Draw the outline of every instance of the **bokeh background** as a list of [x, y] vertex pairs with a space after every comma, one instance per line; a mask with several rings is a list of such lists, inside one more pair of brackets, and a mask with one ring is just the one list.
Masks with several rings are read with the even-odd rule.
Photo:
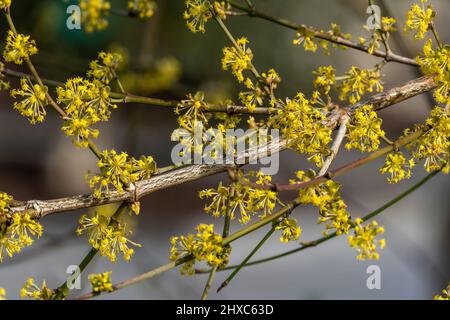
[[[448, 177], [439, 175], [418, 191], [382, 214], [377, 220], [385, 226], [387, 243], [378, 262], [361, 262], [356, 260], [354, 250], [348, 247], [345, 238], [337, 238], [318, 247], [275, 261], [243, 269], [229, 287], [217, 295], [214, 290], [226, 276], [228, 272], [219, 272], [210, 294], [211, 298], [236, 299], [430, 299], [448, 284], [450, 277], [450, 227]], [[179, 99], [188, 93], [203, 89], [209, 101], [235, 97], [240, 90], [230, 73], [220, 70], [221, 49], [229, 43], [216, 24], [209, 22], [205, 35], [189, 33], [182, 18], [183, 1], [159, 0], [156, 16], [146, 21], [111, 15], [108, 30], [92, 34], [66, 28], [68, 2], [52, 0], [44, 1], [14, 0], [12, 15], [20, 32], [31, 34], [37, 42], [41, 53], [32, 59], [43, 77], [62, 81], [70, 77], [85, 74], [90, 60], [96, 58], [97, 52], [110, 49], [119, 50], [127, 56], [127, 66], [120, 74], [130, 92], [157, 97]], [[85, 172], [96, 169], [96, 161], [88, 151], [76, 149], [60, 130], [60, 120], [51, 111], [44, 124], [32, 126], [14, 110], [7, 93], [2, 93], [0, 99], [0, 190], [6, 191], [18, 199], [48, 199], [89, 192], [84, 178]], [[190, 232], [199, 222], [215, 222], [202, 211], [203, 203], [197, 196], [199, 189], [216, 186], [226, 175], [218, 175], [153, 194], [142, 200], [142, 213], [134, 222], [135, 234], [132, 238], [143, 245], [130, 263], [119, 262], [112, 265], [106, 258], [95, 258], [82, 279], [83, 288], [74, 295], [89, 290], [86, 274], [113, 270], [113, 282], [124, 280], [168, 262], [171, 236]], [[283, 79], [278, 96], [292, 96], [299, 91], [311, 93], [312, 71], [319, 66], [333, 64], [341, 74], [351, 66], [370, 67], [380, 60], [354, 50], [334, 50], [332, 55], [312, 54], [292, 45], [295, 32], [256, 18], [236, 17], [226, 21], [235, 36], [248, 36], [255, 56], [256, 67], [261, 70], [276, 69]], [[15, 298], [28, 277], [34, 277], [39, 283], [45, 279], [50, 287], [55, 287], [65, 280], [67, 266], [77, 264], [89, 250], [86, 238], [74, 235], [77, 221], [86, 210], [49, 216], [41, 221], [45, 229], [44, 236], [12, 260], [6, 259], [0, 266], [0, 286], [7, 288], [9, 298]], [[176, 127], [176, 118], [170, 109], [142, 105], [124, 105], [114, 112], [111, 122], [100, 128], [99, 147], [126, 151], [135, 156], [151, 153], [162, 167], [170, 164], [170, 134]], [[355, 37], [368, 35], [362, 28], [368, 16], [366, 0], [252, 0], [258, 9], [302, 23], [325, 29], [333, 22], [340, 24], [344, 32], [350, 32]], [[343, 184], [342, 195], [354, 216], [363, 215], [380, 206], [423, 177], [426, 173], [419, 165], [410, 180], [390, 186], [378, 172], [383, 159], [336, 179]], [[207, 276], [182, 277], [174, 270], [150, 280], [105, 296], [100, 299], [199, 299]], [[429, 95], [423, 95], [381, 112], [385, 129], [392, 137], [426, 117], [433, 103]], [[382, 14], [396, 17], [400, 31], [392, 40], [393, 51], [412, 57], [420, 51], [420, 44], [401, 32], [410, 0], [375, 0], [382, 7]], [[317, 210], [302, 206], [293, 213], [302, 225], [302, 241], [319, 238], [322, 227], [316, 225]], [[383, 69], [385, 86], [389, 88], [419, 76], [416, 68], [392, 63]], [[304, 158], [289, 152], [281, 154], [280, 173], [273, 179], [277, 182], [287, 181], [296, 170], [309, 168]], [[239, 263], [264, 234], [263, 230], [234, 243], [231, 263]], [[443, 40], [448, 42], [450, 35], [447, 22], [450, 3], [444, 0], [431, 0], [438, 13], [437, 25]], [[260, 258], [295, 248], [298, 243], [281, 244], [274, 235], [255, 257]], [[381, 290], [367, 290], [367, 266], [377, 264], [381, 269]], [[355, 152], [342, 152], [334, 167], [363, 156]], [[0, 27], [1, 39], [5, 38], [7, 28], [2, 18]], [[125, 8], [125, 1], [112, 1], [113, 8]], [[219, 231], [223, 222], [218, 220], [216, 224]], [[9, 66], [16, 70], [27, 71], [16, 66]], [[240, 228], [236, 221], [231, 230]]]

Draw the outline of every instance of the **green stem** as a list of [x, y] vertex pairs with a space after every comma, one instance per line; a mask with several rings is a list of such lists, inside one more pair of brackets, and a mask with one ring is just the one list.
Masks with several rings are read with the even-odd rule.
[[234, 269], [234, 270], [228, 278], [221, 284], [217, 290], [218, 293], [220, 291], [227, 286], [242, 268], [242, 267], [246, 265], [247, 263], [262, 246], [270, 237], [276, 229], [273, 226], [266, 234], [263, 238], [250, 253], [241, 263], [238, 267]]

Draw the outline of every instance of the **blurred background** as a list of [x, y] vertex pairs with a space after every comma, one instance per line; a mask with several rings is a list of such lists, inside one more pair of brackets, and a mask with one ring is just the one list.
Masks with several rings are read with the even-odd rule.
[[[385, 227], [387, 244], [378, 262], [357, 261], [355, 251], [348, 247], [345, 237], [337, 238], [315, 248], [275, 261], [243, 269], [229, 286], [218, 295], [214, 291], [229, 272], [219, 272], [209, 298], [237, 299], [430, 299], [449, 283], [450, 277], [450, 227], [448, 177], [439, 175], [424, 187], [382, 214], [377, 220]], [[205, 35], [189, 33], [182, 18], [183, 1], [159, 0], [156, 15], [147, 21], [113, 15], [109, 17], [109, 28], [89, 35], [81, 30], [68, 30], [66, 26], [68, 2], [54, 0], [36, 1], [14, 0], [12, 14], [19, 32], [29, 34], [37, 41], [40, 53], [32, 59], [43, 77], [61, 81], [86, 72], [89, 63], [102, 50], [118, 50], [128, 58], [120, 76], [129, 92], [155, 97], [181, 99], [188, 93], [204, 90], [208, 102], [237, 97], [240, 87], [229, 72], [221, 71], [222, 48], [230, 44], [216, 24], [209, 22]], [[44, 124], [32, 126], [14, 110], [9, 95], [3, 91], [0, 98], [0, 189], [21, 200], [56, 198], [89, 192], [84, 176], [88, 170], [96, 170], [96, 161], [88, 151], [76, 149], [60, 130], [61, 122], [51, 110]], [[132, 238], [142, 244], [130, 263], [119, 262], [112, 264], [105, 258], [96, 258], [82, 277], [82, 289], [73, 294], [89, 291], [87, 274], [113, 270], [113, 282], [122, 281], [168, 262], [171, 236], [189, 233], [200, 222], [215, 222], [218, 231], [223, 221], [210, 218], [202, 211], [203, 203], [197, 196], [199, 190], [215, 186], [226, 175], [217, 175], [150, 195], [142, 199], [142, 213], [134, 222], [135, 233]], [[332, 50], [332, 55], [313, 54], [291, 44], [296, 32], [255, 18], [236, 17], [226, 20], [234, 36], [246, 36], [250, 41], [256, 67], [263, 72], [274, 67], [282, 77], [278, 96], [292, 96], [299, 91], [311, 93], [312, 71], [322, 65], [333, 64], [341, 75], [352, 66], [371, 67], [380, 60], [354, 50]], [[0, 266], [0, 286], [6, 288], [10, 299], [18, 298], [20, 289], [28, 277], [34, 277], [39, 284], [45, 279], [50, 287], [56, 287], [67, 277], [66, 268], [79, 263], [89, 249], [87, 239], [74, 234], [78, 219], [87, 210], [54, 215], [42, 220], [44, 236], [11, 260], [6, 258]], [[118, 107], [107, 126], [102, 125], [98, 144], [101, 148], [127, 151], [134, 156], [151, 154], [161, 166], [170, 165], [170, 134], [177, 126], [174, 112], [165, 108], [131, 104]], [[367, 0], [252, 0], [259, 10], [327, 30], [332, 22], [340, 24], [343, 31], [351, 33], [354, 39], [369, 35], [362, 27], [367, 21]], [[426, 175], [421, 166], [416, 167], [413, 178], [397, 185], [389, 185], [378, 172], [383, 158], [337, 179], [343, 184], [342, 195], [354, 217], [365, 215], [402, 192]], [[104, 299], [199, 299], [207, 276], [184, 277], [174, 270], [150, 280], [99, 298]], [[387, 134], [394, 138], [404, 129], [425, 119], [433, 103], [429, 95], [422, 95], [381, 112]], [[384, 0], [374, 2], [382, 7], [382, 14], [397, 18], [399, 32], [391, 39], [394, 52], [411, 57], [417, 55], [422, 44], [402, 32], [407, 10], [413, 1]], [[300, 240], [307, 241], [321, 236], [322, 226], [316, 226], [318, 211], [308, 207], [300, 207], [293, 213], [304, 229]], [[420, 76], [414, 67], [392, 63], [383, 69], [385, 89], [395, 86]], [[287, 181], [298, 170], [310, 167], [304, 158], [289, 152], [281, 154], [280, 172], [274, 179], [275, 183]], [[239, 263], [257, 243], [267, 230], [261, 230], [233, 244], [231, 263]], [[442, 38], [448, 43], [450, 34], [445, 15], [450, 9], [450, 2], [443, 0], [431, 0], [438, 13], [437, 26]], [[297, 247], [297, 243], [281, 244], [274, 235], [254, 258], [262, 258]], [[373, 264], [381, 267], [381, 290], [370, 290], [366, 288], [367, 267]], [[343, 151], [332, 166], [337, 167], [363, 155]], [[5, 38], [7, 28], [4, 19], [0, 19], [1, 39]], [[126, 1], [112, 1], [112, 8], [126, 8]], [[16, 66], [8, 66], [15, 70], [27, 71]], [[235, 221], [232, 231], [240, 227]]]

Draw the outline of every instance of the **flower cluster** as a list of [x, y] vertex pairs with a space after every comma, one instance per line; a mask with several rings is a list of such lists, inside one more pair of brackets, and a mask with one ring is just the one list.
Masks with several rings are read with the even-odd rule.
[[409, 179], [411, 176], [411, 170], [415, 165], [414, 159], [407, 160], [403, 154], [404, 153], [397, 151], [399, 152], [391, 153], [386, 157], [385, 164], [379, 171], [383, 174], [388, 174], [390, 175], [387, 179], [389, 183], [394, 184], [392, 183], [397, 183], [405, 178]]
[[434, 300], [450, 300], [450, 284], [446, 287], [448, 288], [443, 289], [440, 295], [436, 295], [434, 298]]
[[425, 44], [423, 50], [423, 56], [416, 58], [424, 74], [431, 76], [434, 78], [437, 88], [434, 93], [434, 96], [438, 102], [445, 104], [450, 104], [450, 46], [445, 46], [441, 48], [433, 49], [433, 43], [430, 38]]
[[297, 224], [297, 220], [295, 219], [291, 219], [285, 218], [274, 228], [277, 230], [281, 230], [282, 232], [280, 239], [281, 242], [286, 243], [290, 241], [294, 241], [298, 240], [301, 234], [301, 229]]
[[412, 31], [414, 32], [414, 37], [419, 40], [424, 38], [425, 34], [429, 29], [432, 22], [436, 14], [430, 5], [424, 6], [429, 0], [421, 0], [422, 6], [417, 5], [419, 4], [413, 4], [407, 14], [407, 19], [406, 24], [404, 30], [405, 32]]
[[329, 66], [322, 66], [320, 67], [315, 71], [312, 73], [317, 76], [313, 83], [315, 88], [326, 94], [327, 96], [332, 86], [335, 85], [336, 81], [335, 69], [331, 65]]
[[352, 104], [358, 102], [365, 93], [376, 91], [377, 92], [381, 92], [383, 88], [380, 78], [381, 78], [381, 73], [379, 69], [375, 68], [374, 70], [366, 69], [361, 69], [357, 67], [353, 66], [346, 74], [345, 78], [339, 86], [340, 90], [339, 98], [343, 101], [347, 100]]
[[11, 214], [9, 213], [10, 209], [9, 203], [13, 200], [12, 197], [4, 193], [0, 193], [0, 262], [2, 262], [6, 254], [11, 258], [15, 253], [19, 253], [23, 247], [32, 245], [34, 241], [33, 237], [39, 238], [42, 234], [43, 227], [33, 219], [31, 217], [28, 213], [22, 214], [17, 213]]
[[[380, 23], [379, 27], [376, 28], [372, 34], [370, 42], [368, 45], [368, 54], [372, 54], [380, 47], [380, 43], [387, 43], [389, 38], [390, 34], [396, 31], [395, 25], [396, 21], [393, 17], [382, 17]], [[364, 38], [360, 38], [360, 44], [364, 45], [366, 41]], [[367, 26], [364, 27], [368, 30]]]
[[90, 274], [88, 278], [92, 286], [92, 289], [93, 293], [98, 294], [104, 292], [112, 292], [113, 290], [113, 286], [111, 281], [110, 276], [113, 273], [111, 272], [112, 271], [98, 274]]
[[134, 249], [129, 247], [129, 245], [136, 247], [141, 247], [141, 245], [132, 241], [127, 238], [131, 233], [126, 227], [126, 226], [111, 218], [105, 217], [107, 216], [97, 214], [91, 217], [84, 215], [80, 218], [80, 225], [77, 229], [77, 234], [80, 235], [87, 233], [89, 237], [89, 242], [94, 249], [98, 250], [101, 256], [107, 256], [111, 262], [116, 262], [118, 255], [122, 254], [125, 261], [129, 261], [134, 253]]
[[270, 99], [270, 103], [272, 106], [276, 103], [273, 98], [274, 92], [277, 88], [281, 80], [280, 76], [278, 74], [274, 69], [271, 69], [266, 73], [261, 74], [263, 81], [257, 81], [255, 84], [250, 78], [246, 78], [244, 83], [249, 91], [242, 92], [238, 95], [241, 101], [250, 111], [254, 111], [257, 106], [261, 106], [268, 95]]
[[6, 45], [3, 54], [3, 56], [6, 62], [13, 62], [19, 65], [23, 63], [24, 59], [28, 59], [32, 55], [37, 54], [38, 50], [35, 41], [30, 39], [30, 36], [26, 36], [22, 34], [17, 34], [10, 30], [9, 29], [6, 41]]
[[236, 42], [238, 47], [225, 47], [223, 50], [222, 66], [223, 70], [227, 70], [231, 69], [232, 72], [240, 83], [244, 81], [243, 71], [251, 69], [252, 65], [253, 54], [250, 48], [246, 47], [249, 42], [246, 38], [239, 38]]
[[152, 156], [143, 156], [138, 160], [123, 152], [119, 154], [114, 150], [104, 150], [101, 154], [98, 164], [100, 174], [90, 177], [88, 182], [91, 188], [94, 188], [94, 198], [100, 198], [105, 195], [107, 196], [110, 191], [110, 186], [113, 186], [117, 191], [121, 192], [131, 184], [144, 179], [147, 179], [157, 171], [157, 166]]
[[372, 105], [365, 105], [362, 107], [357, 109], [351, 121], [348, 125], [348, 130], [347, 137], [348, 141], [345, 147], [348, 149], [355, 148], [363, 152], [368, 152], [376, 150], [379, 148], [380, 138], [385, 136], [385, 132], [381, 128], [382, 121], [374, 110]]
[[31, 124], [35, 124], [43, 121], [46, 115], [46, 111], [45, 108], [48, 104], [48, 100], [47, 96], [48, 88], [45, 86], [41, 86], [38, 84], [33, 84], [29, 78], [22, 78], [20, 84], [21, 82], [21, 88], [11, 90], [11, 97], [16, 98], [19, 96], [23, 98], [20, 102], [15, 102], [13, 107], [20, 112], [20, 114], [28, 118]]
[[70, 79], [66, 82], [64, 87], [57, 87], [58, 103], [64, 103], [67, 115], [62, 129], [68, 136], [72, 136], [72, 140], [76, 146], [85, 148], [88, 147], [88, 141], [90, 137], [96, 138], [99, 134], [98, 130], [91, 127], [101, 121], [106, 121], [110, 119], [111, 109], [118, 107], [112, 104], [109, 95], [111, 89], [107, 86], [103, 86], [85, 79], [79, 77]]
[[359, 260], [373, 259], [378, 260], [379, 258], [379, 254], [377, 251], [377, 245], [382, 249], [384, 248], [386, 243], [385, 239], [381, 239], [377, 240], [377, 236], [384, 233], [384, 227], [379, 227], [377, 222], [373, 221], [365, 226], [362, 226], [363, 220], [359, 218], [355, 219], [354, 235], [348, 236], [348, 241], [349, 245], [357, 250], [358, 254], [356, 258]]
[[192, 129], [192, 123], [197, 122], [201, 122], [204, 124], [208, 124], [208, 117], [204, 111], [208, 110], [208, 105], [205, 99], [203, 92], [198, 92], [194, 95], [190, 94], [187, 95], [187, 99], [182, 100], [177, 106], [175, 110], [175, 114], [179, 115], [178, 120], [180, 127], [187, 129]]
[[184, 3], [186, 4], [186, 9], [184, 13], [183, 12], [183, 17], [186, 21], [187, 26], [191, 32], [195, 33], [199, 32], [204, 33], [205, 31], [205, 24], [211, 19], [213, 14], [212, 12], [211, 3], [207, 0], [188, 0]]
[[102, 84], [107, 85], [114, 79], [117, 78], [116, 71], [120, 64], [123, 59], [121, 55], [116, 53], [100, 52], [98, 55], [98, 60], [95, 60], [90, 63], [90, 69], [87, 73], [87, 76], [93, 79], [100, 81]]
[[[318, 185], [306, 187], [299, 190], [299, 199], [301, 204], [310, 204], [319, 208], [320, 218], [319, 216], [318, 223], [324, 223], [326, 228], [323, 234], [327, 234], [328, 230], [335, 229], [338, 234], [348, 234], [349, 230], [351, 227], [351, 219], [345, 203], [339, 195], [340, 184], [331, 180], [329, 180], [324, 183]], [[301, 171], [296, 172], [296, 180], [291, 180], [290, 183], [306, 182], [310, 181], [318, 175], [313, 171], [311, 170], [307, 172]]]
[[37, 286], [35, 283], [33, 278], [28, 278], [27, 282], [21, 290], [19, 295], [23, 298], [28, 297], [37, 300], [50, 300], [55, 296], [55, 292], [51, 289], [47, 287], [45, 280], [43, 282], [41, 287]]
[[128, 10], [138, 15], [139, 18], [149, 18], [153, 16], [156, 8], [157, 6], [156, 2], [153, 0], [131, 0], [129, 1], [128, 2]]
[[[322, 50], [325, 55], [330, 55], [330, 41], [316, 37], [316, 34], [324, 34], [333, 38], [339, 38], [347, 40], [351, 40], [351, 35], [347, 33], [343, 33], [339, 25], [332, 23], [331, 25], [331, 29], [327, 31], [321, 30], [317, 32], [304, 27], [300, 27], [296, 35], [297, 38], [293, 40], [293, 45], [302, 45], [303, 49], [306, 51], [316, 52], [319, 46]], [[335, 48], [339, 45], [332, 43], [332, 47]], [[346, 47], [339, 46], [344, 49]]]
[[[258, 214], [262, 218], [271, 214], [276, 206], [277, 200], [277, 194], [275, 191], [253, 188], [248, 185], [250, 181], [249, 178], [243, 176], [242, 172], [238, 172], [241, 183], [237, 183], [232, 186], [223, 186], [221, 182], [216, 189], [207, 189], [199, 192], [199, 198], [209, 200], [209, 203], [205, 205], [204, 209], [206, 213], [211, 214], [215, 217], [226, 216], [228, 210], [230, 210], [230, 218], [234, 219], [237, 213], [240, 215], [239, 222], [245, 224], [251, 221], [251, 216]], [[259, 171], [255, 174], [249, 172], [249, 176], [257, 175], [256, 184], [262, 186], [271, 183], [271, 176], [266, 176]]]
[[190, 234], [186, 236], [172, 237], [171, 242], [172, 246], [170, 260], [174, 261], [188, 256], [192, 256], [193, 260], [185, 263], [180, 271], [183, 274], [187, 274], [192, 275], [194, 272], [194, 265], [197, 260], [199, 262], [204, 261], [211, 267], [216, 266], [219, 268], [225, 267], [228, 263], [231, 250], [230, 246], [223, 246], [222, 244], [223, 240], [221, 235], [214, 232], [214, 226], [212, 225], [201, 224], [195, 228], [195, 234]]
[[441, 169], [444, 173], [448, 173], [450, 166], [450, 114], [446, 109], [439, 107], [435, 107], [431, 112], [430, 116], [426, 121], [423, 127], [424, 134], [418, 139], [408, 145], [407, 147], [411, 152], [414, 159], [418, 161], [425, 160], [424, 165], [425, 168], [428, 172]]
[[277, 110], [277, 114], [271, 115], [269, 121], [273, 127], [279, 129], [283, 135], [288, 141], [289, 145], [299, 153], [309, 155], [308, 160], [313, 161], [318, 167], [322, 166], [324, 158], [330, 154], [328, 146], [331, 140], [331, 135], [332, 131], [325, 125], [326, 115], [318, 109], [313, 107], [308, 99], [307, 100], [301, 92], [293, 99], [286, 99], [285, 103], [281, 101], [278, 103], [283, 107]]
[[11, 5], [11, 0], [0, 0], [0, 9], [5, 10], [5, 11], [9, 9]]
[[108, 21], [106, 17], [109, 13], [111, 6], [110, 2], [105, 0], [80, 0], [79, 4], [81, 11], [81, 21], [86, 31], [90, 33], [95, 31], [99, 31], [105, 29], [108, 25]]

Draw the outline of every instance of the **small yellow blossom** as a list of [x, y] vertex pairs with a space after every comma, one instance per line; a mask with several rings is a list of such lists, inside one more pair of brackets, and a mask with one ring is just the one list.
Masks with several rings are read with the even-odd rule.
[[62, 129], [68, 136], [72, 136], [72, 140], [76, 146], [86, 148], [88, 147], [88, 139], [91, 137], [96, 138], [99, 134], [98, 130], [91, 127], [101, 121], [105, 121], [109, 120], [111, 113], [111, 109], [116, 109], [118, 105], [112, 104], [109, 95], [111, 88], [78, 77], [68, 80], [63, 87], [57, 87], [58, 103], [63, 103], [65, 106], [65, 111], [67, 115]]
[[305, 51], [317, 52], [317, 45], [314, 41], [314, 33], [311, 32], [305, 29], [301, 29], [296, 35], [297, 39], [293, 40], [293, 44], [296, 45], [302, 45]]
[[23, 63], [24, 59], [28, 59], [31, 55], [37, 54], [38, 50], [36, 44], [34, 40], [30, 40], [30, 36], [26, 36], [22, 34], [16, 34], [10, 30], [7, 36], [5, 49], [3, 53], [3, 56], [6, 62], [13, 62], [16, 64], [20, 65]]
[[422, 6], [417, 5], [419, 4], [413, 4], [407, 14], [407, 19], [406, 24], [404, 30], [405, 32], [412, 31], [414, 32], [414, 38], [419, 40], [424, 38], [425, 34], [429, 29], [431, 23], [432, 23], [436, 13], [435, 12], [430, 5], [424, 6], [429, 0], [421, 0]]
[[446, 287], [448, 288], [443, 289], [440, 295], [436, 295], [434, 298], [434, 300], [450, 300], [450, 284]]
[[20, 114], [28, 118], [31, 124], [35, 124], [41, 122], [45, 119], [46, 113], [45, 107], [48, 105], [48, 100], [47, 96], [48, 88], [45, 86], [41, 86], [37, 84], [33, 84], [29, 78], [21, 78], [21, 88], [11, 90], [11, 95], [13, 98], [22, 97], [22, 100], [14, 103], [14, 109], [18, 110]]
[[[273, 191], [260, 189], [251, 187], [242, 183], [235, 183], [233, 197], [231, 197], [231, 187], [223, 186], [221, 182], [217, 189], [208, 189], [204, 190], [199, 193], [199, 198], [209, 200], [209, 203], [205, 205], [204, 209], [206, 213], [211, 214], [215, 217], [225, 216], [230, 209], [230, 219], [234, 219], [239, 212], [240, 217], [238, 222], [245, 224], [251, 221], [251, 216], [259, 213], [259, 217], [263, 218], [271, 214], [276, 206], [277, 198], [277, 193]], [[271, 177], [264, 175], [259, 170], [256, 174], [251, 171], [250, 176], [256, 175], [257, 179], [255, 183], [259, 185], [268, 185], [271, 181]], [[243, 176], [243, 172], [239, 172], [240, 182], [250, 182], [249, 178]]]
[[434, 92], [434, 96], [439, 103], [450, 105], [450, 46], [445, 46], [441, 48], [434, 49], [432, 40], [430, 38], [425, 44], [423, 48], [423, 55], [416, 58], [424, 74], [433, 77], [438, 88]]
[[100, 52], [98, 55], [98, 60], [95, 60], [90, 63], [90, 69], [87, 74], [87, 76], [97, 80], [106, 85], [109, 85], [110, 81], [117, 77], [116, 71], [120, 64], [122, 60], [122, 56], [120, 54], [114, 53]]
[[187, 26], [191, 32], [195, 33], [199, 32], [204, 33], [205, 31], [205, 25], [212, 17], [212, 12], [211, 3], [207, 0], [186, 0], [186, 9], [184, 13], [183, 12], [183, 17], [186, 21]]
[[310, 101], [300, 92], [294, 99], [286, 99], [286, 102], [278, 101], [282, 108], [278, 109], [277, 113], [270, 116], [269, 122], [273, 125], [273, 127], [280, 130], [282, 134], [287, 140], [290, 146], [299, 153], [308, 155], [308, 160], [313, 161], [318, 167], [322, 166], [324, 160], [330, 153], [328, 145], [332, 139], [331, 136], [331, 130], [326, 126], [325, 122], [327, 118], [325, 114], [317, 108], [313, 107]]
[[281, 230], [283, 235], [279, 238], [282, 243], [286, 243], [290, 241], [295, 241], [299, 239], [301, 232], [301, 228], [297, 226], [297, 220], [295, 219], [291, 219], [285, 218], [274, 228], [277, 230]]
[[110, 186], [113, 186], [115, 190], [122, 192], [133, 183], [143, 179], [147, 179], [157, 171], [157, 166], [152, 156], [142, 156], [138, 161], [124, 152], [118, 153], [114, 150], [106, 150], [101, 153], [101, 157], [98, 161], [98, 166], [100, 173], [89, 178], [88, 182], [91, 188], [94, 188], [94, 198], [100, 198], [104, 195], [107, 196], [110, 191]]
[[133, 13], [137, 14], [139, 18], [149, 18], [153, 16], [156, 8], [157, 6], [156, 2], [153, 0], [131, 0], [129, 1], [128, 2], [128, 10], [129, 10]]
[[11, 5], [11, 0], [0, 0], [0, 9], [5, 10], [5, 11], [9, 9]]
[[359, 218], [355, 220], [354, 235], [348, 236], [348, 242], [351, 247], [356, 249], [358, 253], [356, 258], [359, 260], [373, 259], [378, 260], [379, 258], [379, 254], [377, 251], [377, 246], [379, 246], [382, 250], [385, 246], [385, 239], [377, 240], [377, 236], [384, 233], [384, 227], [379, 227], [377, 222], [373, 221], [365, 226], [360, 225], [364, 222]]
[[374, 110], [372, 105], [365, 105], [362, 107], [357, 109], [351, 121], [348, 125], [348, 130], [347, 137], [348, 141], [345, 146], [347, 149], [356, 148], [363, 152], [368, 152], [376, 150], [379, 148], [380, 138], [385, 136], [385, 132], [381, 128], [382, 121]]
[[408, 145], [406, 146], [411, 152], [416, 161], [425, 160], [424, 167], [428, 172], [441, 169], [445, 173], [449, 173], [450, 163], [450, 118], [449, 111], [441, 107], [435, 107], [431, 112], [430, 116], [422, 127], [424, 132], [420, 137]]
[[383, 89], [382, 83], [380, 79], [381, 77], [381, 72], [377, 69], [375, 70], [363, 69], [353, 66], [350, 71], [347, 72], [345, 78], [340, 85], [340, 92], [339, 99], [343, 101], [347, 100], [352, 104], [354, 104], [360, 100], [362, 95], [368, 92], [370, 93], [374, 91], [381, 92]]
[[[326, 229], [323, 234], [327, 234], [330, 229], [335, 229], [337, 234], [348, 234], [351, 227], [351, 219], [345, 203], [339, 195], [340, 184], [332, 180], [328, 180], [327, 182], [314, 186], [303, 188], [299, 190], [299, 199], [302, 204], [311, 204], [319, 208], [320, 217], [317, 222], [325, 224]], [[296, 174], [297, 180], [291, 180], [290, 183], [306, 182], [310, 181], [318, 175], [313, 171], [311, 170], [307, 172], [299, 171]]]
[[325, 94], [326, 95], [328, 94], [332, 86], [336, 83], [335, 76], [335, 69], [331, 65], [329, 66], [322, 66], [320, 67], [315, 71], [312, 73], [317, 76], [313, 83], [315, 88], [319, 90]]
[[4, 288], [0, 287], [0, 301], [5, 300], [6, 300], [6, 290]]
[[227, 70], [231, 69], [233, 74], [234, 74], [239, 82], [244, 81], [243, 71], [251, 69], [252, 65], [253, 54], [250, 48], [246, 47], [249, 42], [246, 38], [241, 38], [236, 41], [239, 48], [231, 47], [227, 47], [223, 49], [223, 53], [222, 66], [223, 70]]
[[126, 226], [110, 218], [98, 214], [90, 218], [84, 214], [80, 219], [80, 225], [77, 229], [77, 234], [81, 235], [86, 232], [89, 237], [89, 242], [94, 249], [98, 250], [101, 256], [107, 256], [111, 262], [116, 262], [118, 254], [122, 254], [125, 261], [129, 261], [134, 253], [134, 249], [129, 247], [129, 245], [136, 247], [141, 247], [141, 245], [132, 241], [127, 238], [131, 233], [131, 231], [127, 230]]
[[95, 31], [99, 31], [105, 29], [108, 25], [108, 21], [105, 17], [108, 15], [111, 8], [111, 5], [109, 1], [101, 0], [80, 0], [79, 4], [81, 11], [81, 22], [84, 27], [86, 32], [90, 33]]
[[388, 182], [392, 184], [397, 183], [405, 178], [408, 179], [411, 177], [411, 168], [414, 168], [415, 163], [413, 159], [407, 161], [402, 152], [396, 152], [388, 155], [386, 159], [385, 164], [379, 171], [383, 174], [388, 174], [391, 176], [387, 178]]
[[183, 274], [194, 275], [194, 265], [195, 261], [201, 262], [204, 261], [211, 267], [216, 266], [219, 268], [225, 267], [228, 263], [231, 250], [230, 246], [223, 246], [222, 243], [223, 240], [221, 235], [214, 232], [214, 225], [201, 224], [195, 228], [195, 234], [190, 234], [187, 236], [172, 237], [171, 242], [172, 246], [170, 260], [174, 261], [191, 255], [194, 260], [189, 262], [185, 263], [180, 271]]
[[34, 237], [38, 238], [41, 237], [43, 228], [40, 224], [33, 219], [31, 217], [28, 213], [20, 214], [18, 213], [10, 214], [10, 203], [13, 199], [12, 197], [4, 193], [0, 193], [0, 262], [2, 262], [6, 254], [11, 258], [15, 253], [19, 253], [23, 247], [30, 246], [34, 241]]
[[110, 271], [108, 272], [97, 274], [90, 274], [88, 278], [92, 286], [92, 290], [94, 294], [98, 294], [104, 292], [112, 292], [113, 290], [113, 286], [111, 281], [110, 276], [113, 273]]
[[19, 295], [23, 298], [28, 297], [37, 300], [50, 300], [55, 296], [55, 292], [51, 289], [47, 287], [45, 280], [43, 282], [41, 288], [36, 285], [33, 278], [29, 278], [24, 286], [21, 290]]

